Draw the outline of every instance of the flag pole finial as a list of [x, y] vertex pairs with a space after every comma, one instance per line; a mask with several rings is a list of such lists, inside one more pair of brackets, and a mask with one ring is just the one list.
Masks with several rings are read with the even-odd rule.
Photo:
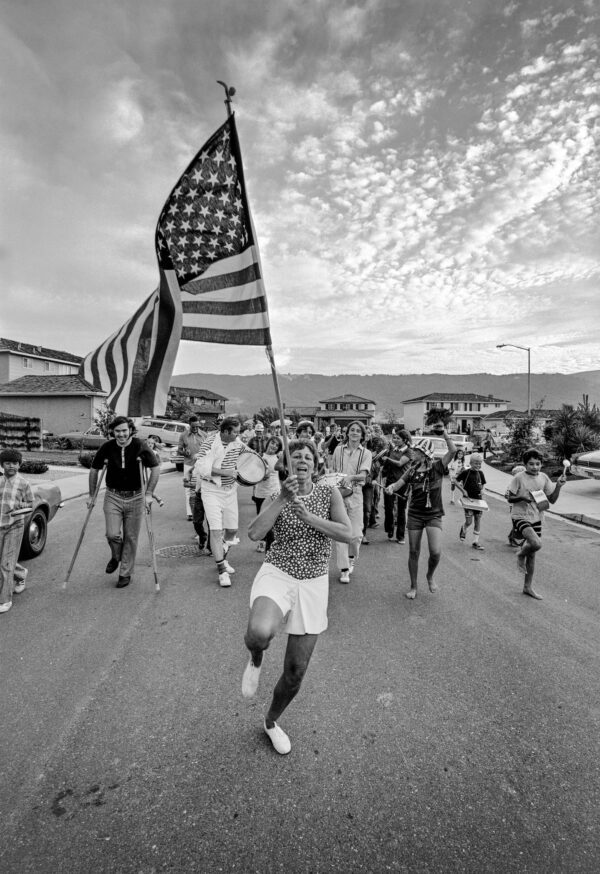
[[227, 108], [227, 114], [229, 118], [232, 114], [231, 103], [232, 99], [236, 92], [236, 89], [233, 87], [229, 87], [226, 83], [221, 80], [216, 80], [218, 84], [222, 85], [225, 91], [226, 98], [224, 102]]

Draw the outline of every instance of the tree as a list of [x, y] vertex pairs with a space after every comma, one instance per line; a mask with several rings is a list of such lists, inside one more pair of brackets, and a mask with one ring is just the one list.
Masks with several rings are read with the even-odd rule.
[[107, 405], [106, 401], [104, 401], [101, 406], [96, 412], [94, 416], [94, 422], [104, 436], [109, 440], [110, 436], [109, 427], [116, 415], [115, 411]]
[[534, 443], [533, 430], [538, 420], [534, 411], [528, 414], [506, 420], [509, 427], [509, 433], [505, 447], [509, 458], [515, 461], [520, 461], [522, 455], [525, 450]]
[[425, 419], [425, 426], [431, 426], [439, 422], [441, 422], [446, 429], [453, 416], [453, 411], [442, 406], [440, 407], [432, 407], [427, 413]]
[[563, 405], [561, 409], [555, 413], [549, 427], [546, 431], [553, 449], [553, 453], [557, 460], [570, 459], [574, 454], [600, 448], [600, 412], [595, 404], [590, 408], [588, 396], [584, 394], [583, 401], [576, 410], [572, 405]]
[[180, 421], [187, 420], [193, 411], [190, 405], [185, 399], [185, 393], [177, 391], [171, 394], [169, 399], [167, 402], [165, 416], [168, 418]]
[[280, 419], [279, 410], [275, 407], [264, 406], [260, 408], [257, 413], [254, 414], [254, 419], [257, 420], [259, 419], [267, 426], [273, 421]]

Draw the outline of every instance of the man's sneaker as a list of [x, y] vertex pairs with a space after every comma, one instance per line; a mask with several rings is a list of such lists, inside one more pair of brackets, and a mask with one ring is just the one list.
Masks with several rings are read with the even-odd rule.
[[258, 686], [261, 669], [261, 666], [254, 666], [251, 656], [243, 673], [242, 682], [242, 696], [245, 698], [252, 698], [256, 693]]
[[387, 536], [389, 541], [393, 541], [394, 539], [394, 534], [389, 532]]
[[339, 582], [342, 583], [346, 583], [346, 584], [350, 582], [350, 575], [349, 570], [342, 570], [340, 576]]
[[235, 573], [235, 568], [230, 565], [227, 561], [224, 561], [224, 568], [227, 573], [231, 574]]
[[485, 547], [478, 543], [473, 543], [472, 546], [473, 549], [480, 551], [484, 551]]
[[361, 543], [364, 545], [369, 545], [370, 543], [370, 541], [363, 535]]
[[397, 541], [395, 542], [402, 545], [406, 544], [405, 543], [405, 539], [403, 538], [395, 540]]
[[12, 601], [9, 601], [2, 604], [0, 604], [0, 613], [4, 613], [9, 611], [11, 609], [12, 605]]
[[117, 570], [119, 566], [119, 561], [114, 557], [109, 560], [104, 571], [108, 574], [110, 574]]
[[289, 737], [275, 722], [272, 728], [268, 728], [265, 720], [264, 725], [264, 730], [271, 742], [275, 750], [281, 755], [287, 755], [291, 750], [291, 743]]
[[26, 586], [26, 581], [28, 573], [28, 569], [24, 568], [19, 571], [20, 575], [18, 582], [15, 575], [15, 583], [13, 588], [13, 592], [20, 593], [24, 591]]
[[461, 526], [459, 534], [459, 538], [462, 542], [463, 541], [466, 539], [466, 533], [464, 527], [465, 526]]
[[349, 573], [352, 574], [355, 568], [355, 560], [352, 556], [349, 560]]
[[229, 575], [227, 572], [219, 573], [219, 587], [231, 587], [231, 580]]

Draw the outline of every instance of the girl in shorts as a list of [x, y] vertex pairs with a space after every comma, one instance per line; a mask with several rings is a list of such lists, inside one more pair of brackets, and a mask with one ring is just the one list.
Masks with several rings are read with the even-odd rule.
[[442, 482], [448, 465], [456, 453], [455, 446], [445, 429], [438, 434], [444, 437], [447, 447], [447, 451], [443, 458], [434, 460], [434, 442], [427, 438], [422, 438], [413, 443], [414, 460], [397, 482], [386, 488], [388, 495], [410, 486], [410, 495], [408, 507], [407, 527], [409, 539], [409, 552], [408, 567], [410, 579], [410, 589], [405, 596], [410, 600], [416, 599], [418, 568], [423, 531], [426, 530], [429, 550], [428, 568], [426, 577], [430, 593], [438, 591], [433, 577], [441, 557], [441, 541], [442, 519], [444, 512], [442, 501]]

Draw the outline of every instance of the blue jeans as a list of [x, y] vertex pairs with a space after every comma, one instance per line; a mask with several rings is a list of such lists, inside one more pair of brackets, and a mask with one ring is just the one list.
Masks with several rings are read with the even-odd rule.
[[140, 528], [145, 510], [145, 503], [142, 491], [132, 497], [125, 498], [106, 489], [103, 507], [104, 511], [106, 528], [106, 537], [111, 550], [112, 557], [121, 563], [119, 575], [123, 577], [131, 577], [134, 567]]
[[24, 528], [23, 520], [21, 519], [7, 527], [0, 528], [0, 604], [6, 603], [12, 600], [15, 570], [23, 536]]

